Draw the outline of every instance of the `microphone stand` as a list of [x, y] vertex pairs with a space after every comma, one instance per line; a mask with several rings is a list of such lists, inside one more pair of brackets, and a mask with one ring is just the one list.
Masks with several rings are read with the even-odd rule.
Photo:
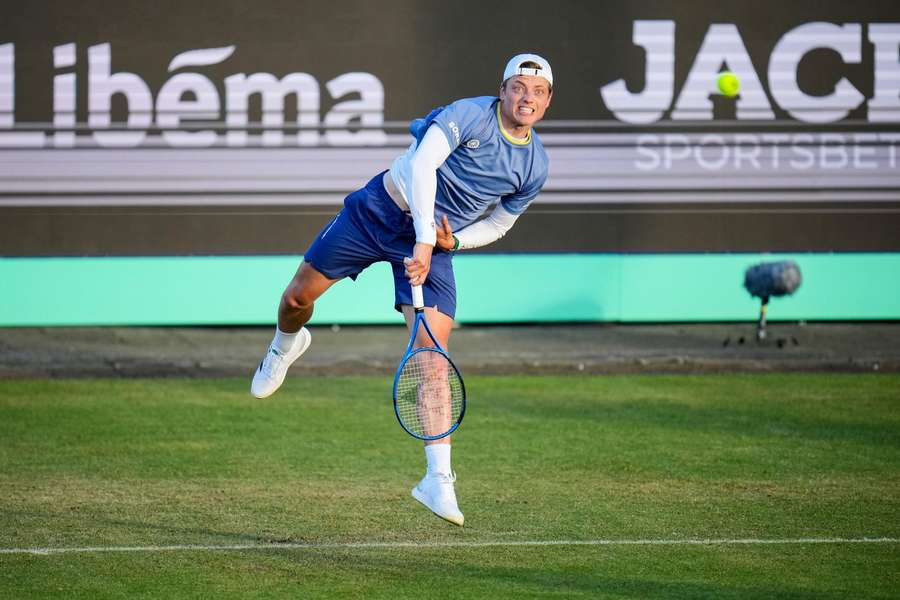
[[757, 326], [756, 337], [758, 342], [766, 339], [766, 318], [767, 308], [769, 300], [768, 296], [761, 297], [761, 303], [760, 314]]

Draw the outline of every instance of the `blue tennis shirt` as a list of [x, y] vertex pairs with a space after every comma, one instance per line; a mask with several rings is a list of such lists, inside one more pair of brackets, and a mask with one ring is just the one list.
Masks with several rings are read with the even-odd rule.
[[408, 151], [394, 162], [392, 173], [408, 180], [411, 172], [410, 163], [416, 147], [428, 128], [433, 124], [442, 129], [453, 151], [437, 171], [437, 191], [435, 201], [435, 219], [438, 223], [443, 215], [447, 216], [452, 229], [456, 231], [476, 221], [493, 204], [498, 200], [506, 211], [518, 215], [523, 213], [539, 192], [547, 178], [549, 162], [542, 144], [533, 130], [525, 140], [519, 140], [508, 135], [501, 127], [499, 117], [499, 98], [491, 96], [460, 99], [447, 106], [435, 109], [423, 119], [417, 119], [410, 124], [410, 131], [417, 138]]

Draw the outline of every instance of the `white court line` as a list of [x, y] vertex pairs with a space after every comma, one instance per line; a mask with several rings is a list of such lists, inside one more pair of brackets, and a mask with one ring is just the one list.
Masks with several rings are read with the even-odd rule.
[[880, 537], [864, 537], [860, 538], [839, 538], [737, 539], [696, 539], [552, 540], [495, 541], [403, 542], [296, 543], [237, 544], [229, 545], [171, 545], [149, 546], [108, 546], [21, 548], [0, 548], [0, 554], [28, 554], [35, 555], [127, 552], [132, 553], [144, 553], [190, 551], [240, 551], [310, 549], [372, 549], [415, 548], [473, 548], [496, 547], [561, 546], [703, 546], [726, 545], [789, 545], [814, 544], [900, 544], [900, 538]]

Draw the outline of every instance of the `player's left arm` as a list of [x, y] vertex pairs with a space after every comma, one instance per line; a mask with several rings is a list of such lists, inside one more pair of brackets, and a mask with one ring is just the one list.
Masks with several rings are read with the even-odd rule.
[[451, 251], [455, 250], [481, 247], [492, 243], [503, 237], [514, 225], [519, 215], [511, 213], [498, 203], [489, 216], [465, 227], [454, 234], [445, 215], [437, 232], [437, 246], [442, 249]]
[[546, 175], [534, 177], [526, 187], [512, 194], [502, 197], [491, 213], [485, 218], [468, 225], [454, 234], [446, 217], [442, 221], [437, 237], [437, 247], [447, 250], [471, 249], [481, 247], [499, 240], [512, 228], [519, 216], [525, 211], [541, 190], [546, 179]]

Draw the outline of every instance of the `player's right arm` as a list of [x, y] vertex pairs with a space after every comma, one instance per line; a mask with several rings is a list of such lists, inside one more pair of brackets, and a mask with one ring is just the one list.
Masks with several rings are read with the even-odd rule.
[[440, 128], [433, 125], [428, 128], [411, 161], [411, 187], [408, 202], [416, 234], [416, 243], [414, 247], [412, 260], [406, 266], [406, 274], [413, 285], [421, 285], [425, 280], [430, 269], [431, 256], [436, 240], [436, 226], [434, 218], [434, 208], [437, 189], [437, 170], [444, 162], [452, 151], [446, 136]]

